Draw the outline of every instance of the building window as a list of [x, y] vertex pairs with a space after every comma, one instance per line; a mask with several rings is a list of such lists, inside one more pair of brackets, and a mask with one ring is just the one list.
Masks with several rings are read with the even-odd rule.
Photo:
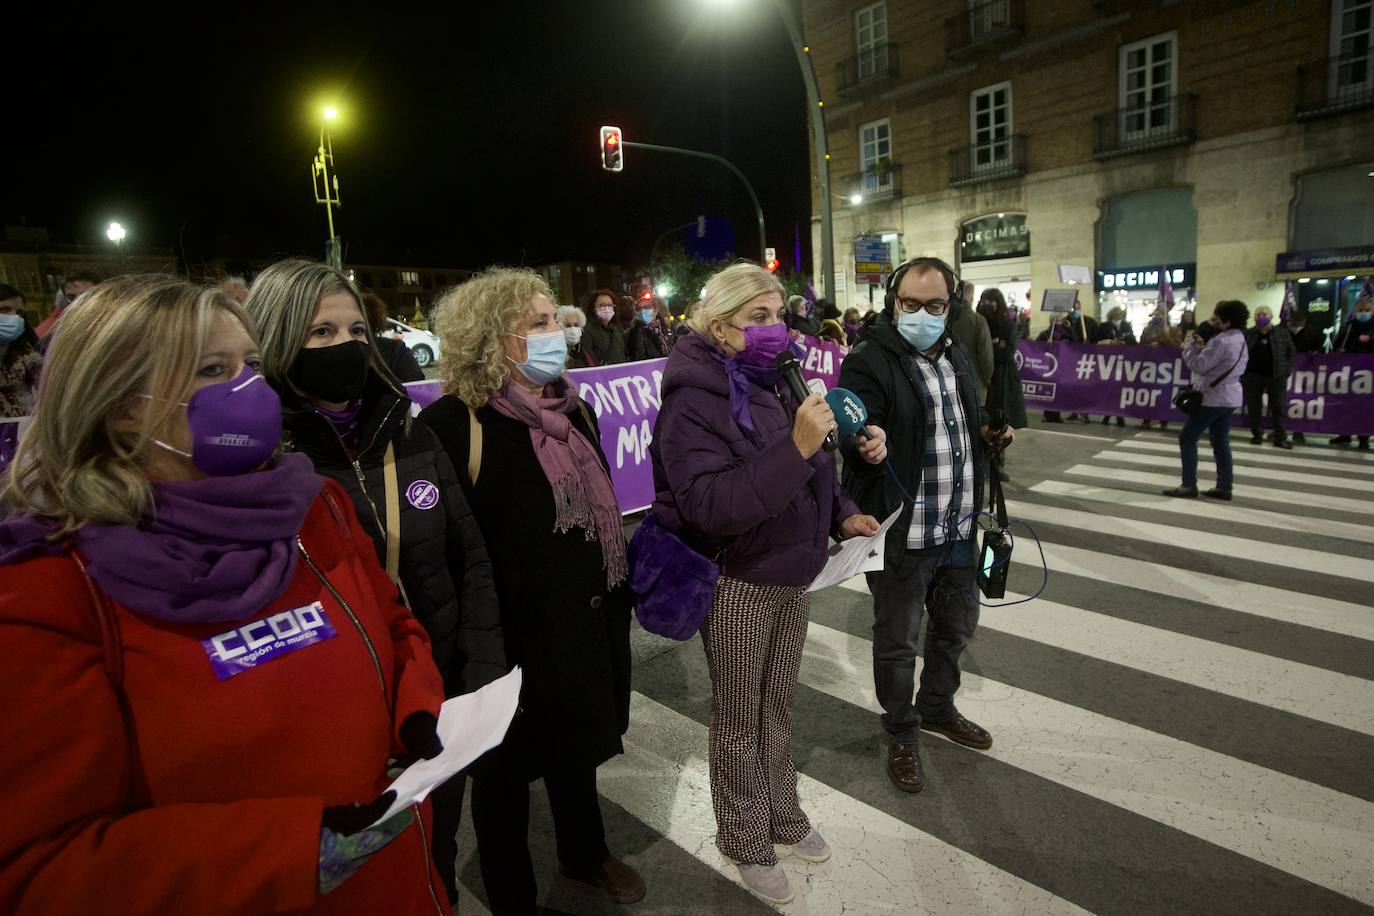
[[855, 25], [857, 60], [857, 75], [860, 82], [873, 78], [878, 74], [886, 72], [888, 64], [888, 41], [886, 7], [884, 2], [860, 9], [855, 15]]
[[420, 281], [418, 271], [400, 271], [400, 285], [411, 286], [418, 286]]
[[891, 157], [891, 135], [890, 122], [886, 119], [861, 126], [859, 131], [860, 149], [860, 162], [862, 174], [862, 193], [869, 195], [892, 190]]
[[1121, 140], [1137, 139], [1154, 134], [1167, 134], [1175, 128], [1174, 98], [1177, 79], [1176, 35], [1169, 33], [1121, 47], [1120, 55], [1120, 107], [1123, 111], [1121, 122]]
[[974, 91], [970, 95], [971, 139], [973, 147], [972, 162], [975, 171], [1003, 168], [1010, 164], [1011, 156], [1012, 112], [1011, 83], [1005, 82]]
[[1333, 99], [1349, 94], [1361, 94], [1374, 86], [1374, 68], [1370, 67], [1374, 43], [1374, 0], [1333, 0], [1329, 94]]
[[1010, 28], [1010, 0], [968, 0], [970, 26], [969, 35], [974, 41]]

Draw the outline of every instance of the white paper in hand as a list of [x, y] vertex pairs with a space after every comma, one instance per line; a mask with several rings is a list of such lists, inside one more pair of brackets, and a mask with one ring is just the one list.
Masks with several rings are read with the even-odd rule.
[[810, 593], [845, 581], [863, 572], [880, 571], [884, 568], [884, 551], [886, 535], [901, 513], [900, 505], [881, 525], [877, 533], [869, 537], [854, 537], [841, 542], [830, 549], [826, 566], [808, 588]]
[[370, 826], [376, 826], [413, 804], [422, 801], [435, 789], [487, 751], [501, 744], [517, 709], [522, 682], [522, 670], [517, 667], [506, 675], [474, 692], [447, 700], [442, 704], [436, 731], [443, 745], [442, 754], [430, 760], [420, 760], [408, 767], [389, 787], [397, 796], [390, 808]]

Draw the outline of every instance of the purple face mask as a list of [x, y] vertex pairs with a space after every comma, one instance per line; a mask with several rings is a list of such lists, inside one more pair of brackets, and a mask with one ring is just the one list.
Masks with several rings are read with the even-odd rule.
[[1266, 327], [1271, 323], [1271, 319], [1269, 315], [1260, 315], [1255, 317], [1255, 322], [1258, 327]]
[[191, 452], [187, 453], [155, 439], [157, 445], [190, 459], [195, 467], [210, 476], [233, 476], [253, 471], [269, 460], [281, 441], [281, 407], [278, 395], [265, 380], [250, 367], [246, 366], [239, 376], [231, 381], [213, 384], [200, 389], [185, 403], [192, 440]]
[[778, 355], [788, 348], [789, 336], [787, 326], [781, 323], [766, 325], [753, 325], [737, 329], [741, 330], [745, 338], [745, 346], [735, 357], [741, 364], [764, 368], [772, 368]]

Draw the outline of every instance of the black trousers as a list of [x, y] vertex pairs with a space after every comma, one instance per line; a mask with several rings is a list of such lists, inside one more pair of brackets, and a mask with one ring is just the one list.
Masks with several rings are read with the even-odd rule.
[[1250, 428], [1255, 435], [1260, 434], [1264, 412], [1263, 395], [1268, 394], [1268, 410], [1273, 422], [1274, 436], [1281, 441], [1285, 436], [1287, 401], [1287, 376], [1277, 377], [1244, 374], [1241, 379]]
[[468, 777], [465, 771], [458, 774], [431, 793], [434, 835], [431, 843], [433, 858], [443, 883], [450, 904], [456, 903], [458, 898], [456, 874], [456, 863], [458, 848], [456, 835], [460, 827], [463, 801]]
[[[530, 786], [519, 766], [484, 767], [473, 776], [472, 817], [477, 840], [481, 872], [492, 916], [530, 916], [538, 912], [536, 879], [528, 847]], [[563, 764], [543, 777], [553, 817], [558, 857], [563, 867], [574, 873], [593, 873], [609, 856], [596, 787], [595, 766]]]

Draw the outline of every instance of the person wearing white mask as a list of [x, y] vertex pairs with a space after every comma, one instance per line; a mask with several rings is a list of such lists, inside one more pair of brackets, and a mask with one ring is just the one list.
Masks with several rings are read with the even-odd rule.
[[598, 289], [587, 297], [584, 310], [585, 317], [582, 346], [587, 365], [598, 366], [626, 362], [627, 346], [625, 333], [616, 322], [616, 295], [609, 289]]
[[549, 797], [560, 869], [566, 876], [601, 887], [613, 902], [632, 903], [644, 897], [646, 887], [636, 871], [609, 852], [596, 789], [597, 766], [623, 751], [621, 739], [628, 726], [630, 678], [628, 560], [621, 522], [595, 416], [564, 376], [568, 340], [555, 318], [554, 294], [544, 279], [529, 269], [490, 268], [445, 294], [435, 307], [435, 326], [446, 357], [440, 369], [445, 394], [421, 413], [449, 455], [484, 537], [493, 569], [508, 662], [524, 669], [521, 710], [500, 748], [478, 763], [472, 775], [472, 815], [489, 907], [495, 915], [536, 913], [537, 883], [528, 848], [529, 782], [542, 778]]
[[567, 360], [566, 367], [570, 369], [585, 368], [592, 365], [582, 347], [582, 343], [587, 322], [586, 316], [582, 309], [576, 306], [566, 305], [557, 307], [555, 314], [557, 322], [562, 328], [567, 345]]

